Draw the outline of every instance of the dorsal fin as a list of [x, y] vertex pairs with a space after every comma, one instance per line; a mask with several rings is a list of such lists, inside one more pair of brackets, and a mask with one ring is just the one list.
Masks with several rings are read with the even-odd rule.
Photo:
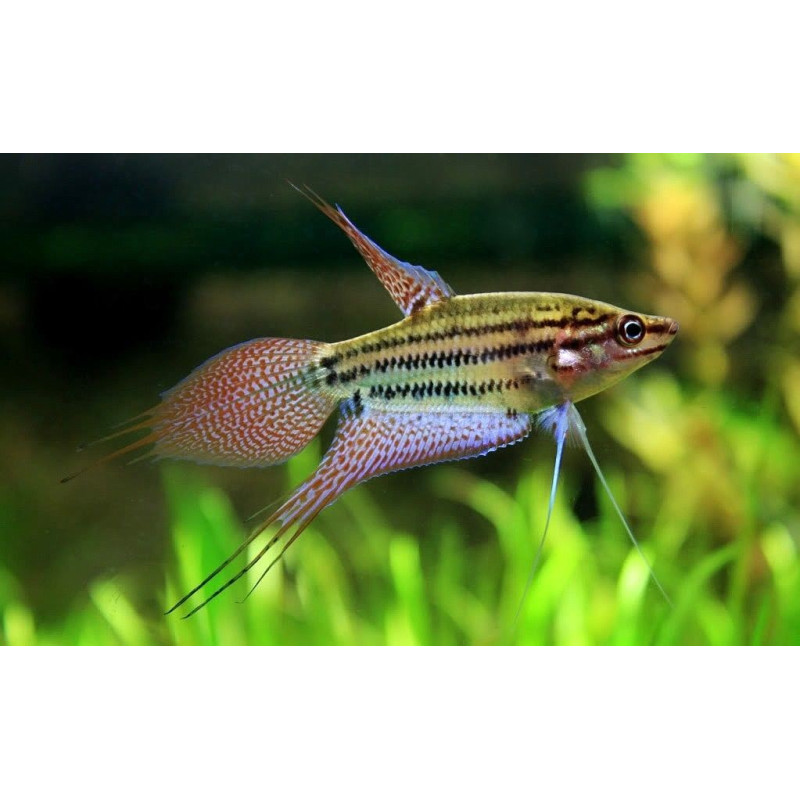
[[307, 186], [302, 189], [290, 184], [343, 230], [369, 266], [376, 275], [405, 315], [409, 315], [426, 306], [438, 302], [455, 294], [438, 273], [394, 258], [357, 229], [338, 206], [333, 207]]

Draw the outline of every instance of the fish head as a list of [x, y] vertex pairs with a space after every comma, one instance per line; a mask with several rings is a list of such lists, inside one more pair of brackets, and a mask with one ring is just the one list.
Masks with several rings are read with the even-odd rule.
[[565, 398], [575, 402], [602, 391], [658, 357], [676, 336], [680, 325], [669, 317], [642, 314], [580, 298], [571, 298], [575, 301], [571, 317], [557, 334], [547, 364], [551, 375]]

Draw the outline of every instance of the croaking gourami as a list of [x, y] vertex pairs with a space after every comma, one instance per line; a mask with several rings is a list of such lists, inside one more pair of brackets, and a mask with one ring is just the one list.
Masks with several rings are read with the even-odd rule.
[[310, 340], [262, 338], [236, 345], [208, 360], [163, 396], [161, 403], [120, 434], [149, 429], [149, 433], [101, 461], [152, 444], [151, 455], [219, 465], [266, 466], [284, 462], [310, 442], [333, 412], [340, 417], [334, 439], [315, 472], [254, 530], [231, 557], [169, 610], [177, 609], [218, 574], [257, 537], [277, 526], [255, 558], [189, 613], [193, 613], [249, 571], [284, 535], [289, 537], [271, 567], [321, 510], [358, 483], [396, 470], [479, 456], [525, 439], [536, 422], [555, 433], [557, 448], [550, 503], [552, 509], [565, 438], [571, 431], [584, 446], [606, 487], [574, 403], [605, 389], [657, 357], [675, 337], [679, 325], [670, 318], [640, 314], [577, 296], [539, 292], [457, 295], [437, 273], [395, 259], [359, 231], [342, 212], [308, 190], [304, 193], [344, 231], [405, 315], [394, 325], [333, 345]]

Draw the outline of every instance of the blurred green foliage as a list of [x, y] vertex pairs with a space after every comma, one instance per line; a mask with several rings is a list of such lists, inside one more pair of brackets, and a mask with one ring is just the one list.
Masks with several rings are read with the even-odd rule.
[[[457, 513], [414, 535], [393, 525], [390, 511], [376, 506], [367, 487], [352, 491], [317, 520], [247, 601], [239, 603], [258, 576], [257, 570], [189, 620], [139, 608], [124, 578], [98, 582], [58, 626], [39, 628], [9, 575], [0, 578], [3, 642], [10, 644], [485, 644], [508, 643], [603, 644], [716, 644], [797, 642], [800, 636], [800, 564], [792, 531], [799, 522], [797, 510], [779, 506], [765, 512], [758, 498], [778, 499], [799, 475], [784, 475], [776, 456], [785, 455], [800, 463], [797, 443], [771, 419], [731, 413], [722, 401], [713, 409], [721, 444], [730, 447], [742, 505], [738, 534], [722, 545], [715, 536], [715, 511], [697, 491], [687, 493], [694, 469], [703, 472], [702, 453], [673, 482], [646, 471], [631, 477], [609, 468], [612, 487], [625, 508], [646, 507], [654, 526], [642, 545], [675, 605], [670, 608], [652, 585], [645, 563], [630, 546], [612, 509], [602, 498], [599, 517], [581, 524], [569, 507], [570, 474], [560, 492], [542, 562], [517, 623], [514, 619], [543, 524], [550, 475], [547, 463], [523, 472], [512, 492], [475, 476], [465, 467], [440, 467], [429, 474], [426, 487], [434, 496], [460, 505], [488, 521], [495, 536], [484, 542], [469, 544], [469, 514]], [[163, 609], [196, 584], [233, 550], [246, 532], [221, 490], [198, 484], [189, 469], [171, 464], [162, 470], [170, 506], [174, 565], [159, 601]], [[639, 418], [668, 427], [677, 407], [653, 407], [652, 401], [675, 389], [672, 379], [660, 374], [625, 401], [639, 408]], [[320, 452], [314, 445], [294, 460], [288, 486], [315, 465]]]
[[[551, 465], [544, 456], [522, 464], [518, 477], [501, 485], [476, 476], [469, 463], [428, 468], [417, 475], [434, 509], [422, 530], [403, 530], [374, 498], [371, 484], [352, 491], [321, 515], [245, 603], [238, 603], [258, 577], [257, 571], [187, 621], [160, 613], [226, 558], [246, 532], [223, 491], [200, 483], [195, 470], [170, 463], [161, 470], [170, 511], [173, 558], [161, 596], [146, 600], [125, 576], [97, 582], [57, 623], [38, 622], [14, 576], [0, 570], [0, 640], [5, 643], [144, 644], [800, 644], [800, 157], [668, 155], [629, 156], [619, 166], [595, 170], [587, 176], [586, 197], [598, 216], [630, 222], [628, 248], [647, 267], [632, 276], [631, 294], [646, 309], [676, 317], [682, 325], [672, 360], [674, 373], [658, 362], [606, 394], [596, 404], [602, 432], [630, 453], [636, 468], [621, 470], [607, 454], [600, 458], [619, 503], [631, 517], [645, 553], [673, 601], [671, 608], [661, 597], [601, 490], [594, 490], [597, 513], [582, 522], [570, 506], [576, 492], [574, 469], [586, 456], [569, 453], [543, 557], [518, 620], [515, 615], [544, 523]], [[286, 488], [296, 485], [315, 467], [320, 455], [317, 442], [286, 466]], [[753, 251], [766, 240], [779, 253], [781, 275], [766, 274]], [[478, 541], [470, 532], [481, 517], [492, 535]]]

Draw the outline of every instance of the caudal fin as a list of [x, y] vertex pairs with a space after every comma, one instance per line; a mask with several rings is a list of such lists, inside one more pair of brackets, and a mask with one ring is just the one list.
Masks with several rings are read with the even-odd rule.
[[[297, 453], [316, 435], [335, 407], [337, 401], [327, 392], [319, 363], [330, 346], [316, 341], [270, 338], [262, 338], [236, 345], [211, 358], [163, 396], [162, 401], [142, 421], [107, 438], [150, 429], [143, 437], [105, 456], [94, 464], [99, 464], [149, 445], [155, 445], [148, 455], [191, 460], [200, 463], [246, 467], [275, 465]], [[80, 472], [63, 479], [69, 480]]]

